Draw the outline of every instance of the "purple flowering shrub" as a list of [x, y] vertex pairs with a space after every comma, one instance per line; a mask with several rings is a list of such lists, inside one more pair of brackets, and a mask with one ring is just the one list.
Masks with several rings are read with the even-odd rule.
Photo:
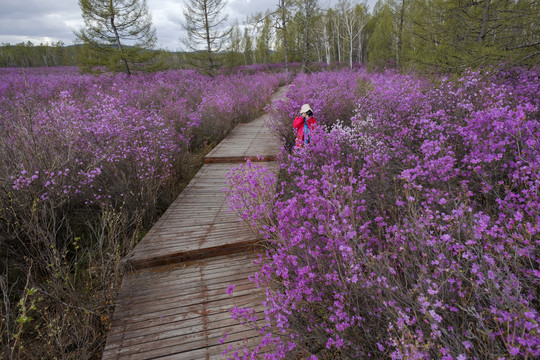
[[237, 66], [230, 68], [222, 68], [218, 70], [218, 74], [251, 74], [249, 75], [257, 74], [263, 72], [269, 72], [278, 73], [282, 76], [286, 77], [288, 80], [280, 85], [284, 85], [289, 82], [291, 76], [299, 71], [300, 64], [298, 62], [288, 63], [289, 71], [288, 75], [285, 72], [285, 63], [271, 63], [253, 64]]
[[64, 76], [68, 75], [70, 76], [79, 74], [79, 70], [80, 70], [78, 66], [62, 66], [54, 67], [33, 67], [32, 68], [4, 67], [0, 68], [0, 76], [12, 76], [16, 74], [21, 75], [29, 74], [33, 77], [38, 75], [41, 76]]
[[[267, 294], [264, 324], [258, 326], [263, 338], [258, 347], [240, 351], [247, 357], [270, 350], [266, 358], [299, 357], [317, 359], [352, 358], [437, 359], [497, 359], [532, 358], [540, 356], [538, 293], [540, 275], [538, 254], [540, 223], [540, 125], [539, 70], [535, 69], [495, 73], [467, 72], [458, 80], [442, 79], [433, 84], [419, 77], [388, 72], [377, 74], [360, 74], [370, 89], [357, 98], [357, 109], [350, 126], [337, 125], [328, 131], [317, 128], [311, 144], [282, 157], [281, 165], [287, 181], [266, 182], [269, 194], [277, 185], [278, 193], [271, 203], [261, 207], [256, 200], [242, 201], [242, 195], [233, 188], [228, 191], [232, 206], [243, 218], [254, 222], [267, 241], [267, 250], [253, 279]], [[264, 175], [244, 174], [235, 180], [247, 179], [239, 188], [249, 188], [252, 180]]]
[[[202, 100], [192, 117], [201, 123], [194, 131], [195, 139], [191, 142], [197, 145], [209, 143], [213, 145], [222, 139], [239, 123], [249, 121], [259, 116], [267, 101], [280, 84], [284, 82], [286, 78], [283, 74], [275, 74], [271, 76], [265, 73], [259, 73], [251, 75], [240, 74], [232, 76], [221, 75], [211, 79], [202, 93]], [[235, 91], [230, 91], [231, 87]]]
[[[10, 315], [10, 322], [1, 324], [3, 349], [21, 351], [21, 357], [61, 357], [85, 358], [99, 353], [103, 345], [123, 271], [123, 258], [133, 247], [156, 217], [175, 197], [196, 170], [206, 143], [217, 143], [236, 122], [250, 120], [259, 113], [282, 79], [279, 74], [233, 75], [210, 78], [191, 71], [174, 71], [133, 76], [115, 75], [90, 76], [73, 74], [20, 72], [16, 69], [0, 73], [0, 214], [1, 292], [11, 300], [1, 307], [2, 317]], [[21, 331], [16, 341], [7, 338]], [[52, 341], [47, 337], [50, 333], [59, 334]], [[200, 129], [211, 129], [216, 131], [209, 135]], [[41, 345], [29, 346], [34, 341]]]
[[266, 109], [271, 115], [268, 125], [284, 144], [293, 144], [296, 133], [292, 125], [294, 118], [298, 116], [300, 108], [304, 103], [309, 103], [313, 110], [317, 123], [323, 126], [330, 126], [339, 121], [347, 124], [353, 115], [359, 92], [364, 90], [364, 84], [360, 81], [362, 72], [349, 70], [338, 71], [337, 70], [307, 74], [302, 73], [297, 76], [287, 90], [287, 95], [282, 99], [276, 101]]

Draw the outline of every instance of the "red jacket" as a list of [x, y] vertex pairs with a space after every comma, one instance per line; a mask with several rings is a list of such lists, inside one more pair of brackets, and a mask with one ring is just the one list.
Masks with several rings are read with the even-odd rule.
[[[297, 146], [301, 146], [305, 143], [304, 138], [304, 119], [302, 116], [298, 116], [294, 119], [293, 123], [293, 127], [297, 129], [296, 147]], [[315, 119], [312, 115], [308, 120], [307, 118], [307, 124], [310, 131], [311, 132], [317, 124]]]

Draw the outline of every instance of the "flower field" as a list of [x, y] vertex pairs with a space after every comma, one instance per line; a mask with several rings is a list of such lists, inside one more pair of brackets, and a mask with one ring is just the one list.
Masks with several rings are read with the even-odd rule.
[[[540, 181], [540, 69], [519, 70], [468, 72], [455, 79], [441, 77], [434, 80], [391, 72], [369, 74], [363, 71], [331, 71], [297, 77], [287, 99], [278, 104], [271, 126], [286, 142], [292, 131], [291, 121], [301, 104], [309, 101], [320, 124], [308, 146], [293, 149], [281, 157], [282, 171], [279, 180], [256, 164], [249, 164], [230, 173], [229, 202], [236, 212], [256, 226], [267, 241], [267, 252], [260, 259], [261, 270], [251, 278], [257, 285], [267, 288], [265, 326], [258, 326], [263, 338], [259, 348], [230, 349], [228, 357], [252, 358], [268, 344], [273, 351], [264, 358], [361, 359], [527, 359], [540, 357], [539, 309]], [[231, 313], [242, 322], [253, 322], [251, 310], [237, 308]]]
[[274, 91], [289, 80], [285, 74], [254, 73], [242, 72], [210, 78], [191, 71], [172, 71], [127, 77], [122, 75], [81, 76], [72, 68], [26, 70], [4, 69], [0, 72], [0, 246], [2, 275], [0, 285], [3, 296], [1, 332], [2, 347], [8, 356], [55, 358], [87, 358], [100, 353], [113, 309], [112, 305], [124, 271], [122, 259], [130, 251], [156, 218], [172, 201], [201, 164], [201, 156], [224, 137], [237, 123], [251, 120], [258, 116]]

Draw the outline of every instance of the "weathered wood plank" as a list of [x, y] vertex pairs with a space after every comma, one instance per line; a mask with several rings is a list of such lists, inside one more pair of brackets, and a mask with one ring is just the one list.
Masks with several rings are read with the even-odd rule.
[[[209, 313], [203, 315], [193, 312], [182, 313], [174, 317], [170, 315], [167, 319], [157, 318], [148, 321], [143, 326], [139, 323], [122, 324], [117, 332], [112, 332], [108, 338], [109, 349], [111, 349], [115, 346], [121, 346], [123, 341], [129, 339], [148, 336], [152, 334], [168, 332], [167, 331], [191, 327], [192, 325], [201, 323], [203, 317], [207, 316], [207, 321], [212, 322], [225, 319], [232, 319], [230, 312], [231, 307], [231, 303], [225, 303], [220, 306], [216, 304]], [[239, 300], [237, 306], [242, 307], [253, 306], [254, 311], [259, 315], [263, 316], [264, 312], [261, 305], [256, 306], [252, 305], [254, 301], [260, 301], [261, 298], [245, 297], [241, 301]]]
[[[177, 338], [171, 341], [176, 344], [178, 337], [185, 336], [193, 340], [198, 338], [202, 339], [206, 336], [202, 331], [201, 324], [202, 322], [199, 317], [191, 320], [185, 320], [177, 322], [173, 325], [169, 324], [161, 331], [150, 333], [141, 331], [139, 336], [135, 336], [129, 339], [125, 338], [122, 342], [118, 344], [118, 349], [122, 346], [123, 348], [162, 341], [173, 338]], [[206, 320], [208, 321], [208, 326], [214, 329], [235, 328], [242, 330], [242, 328], [238, 327], [238, 321], [233, 319], [229, 313], [221, 313], [218, 315], [209, 315]], [[263, 311], [255, 314], [260, 318], [264, 317]], [[245, 327], [244, 331], [249, 331], [249, 327]], [[110, 346], [109, 350], [113, 350], [114, 348]], [[227, 330], [222, 330], [223, 335]], [[150, 329], [155, 330], [156, 326]]]
[[[205, 158], [205, 163], [234, 162], [241, 162], [247, 159], [254, 161], [271, 161], [275, 160], [275, 156], [280, 150], [280, 142], [275, 138], [273, 138], [271, 132], [266, 128], [265, 123], [270, 115], [264, 115], [250, 123], [238, 126], [209, 153]], [[259, 155], [263, 159], [258, 159]]]
[[[224, 344], [209, 348], [203, 348], [181, 353], [181, 355], [176, 354], [158, 358], [161, 360], [199, 360], [203, 359], [208, 360], [226, 359], [233, 358], [234, 349], [241, 349], [244, 345], [250, 348], [257, 345], [257, 340], [252, 338], [246, 341], [244, 340], [237, 341], [231, 340], [227, 337], [224, 342]], [[257, 359], [262, 359], [266, 349], [259, 352]], [[228, 351], [229, 345], [232, 350]]]
[[183, 250], [167, 254], [159, 254], [153, 257], [146, 257], [145, 259], [134, 262], [128, 262], [134, 269], [141, 269], [147, 267], [151, 267], [165, 265], [177, 262], [190, 261], [229, 254], [232, 254], [244, 251], [250, 251], [257, 242], [255, 241], [247, 241], [240, 243], [230, 243], [230, 244], [206, 247], [203, 249], [195, 249], [188, 251]]
[[[211, 309], [208, 309], [202, 312], [192, 311], [187, 311], [165, 315], [144, 321], [116, 324], [114, 327], [116, 331], [111, 333], [107, 340], [107, 347], [111, 349], [122, 347], [124, 340], [139, 336], [149, 336], [157, 332], [167, 331], [176, 328], [183, 327], [186, 322], [191, 320], [197, 323], [208, 321], [208, 316], [219, 314], [226, 314], [221, 317], [231, 318], [229, 311], [234, 306], [241, 308], [251, 307], [255, 312], [259, 312], [264, 309], [260, 304], [262, 300], [260, 297], [245, 296], [240, 298], [232, 305], [230, 301], [222, 300], [213, 304]], [[259, 305], [252, 305], [257, 303], [258, 301]]]
[[243, 330], [246, 328], [240, 324], [235, 326], [229, 326], [225, 328], [209, 329], [204, 331], [204, 336], [194, 338], [187, 336], [181, 336], [148, 343], [140, 344], [136, 346], [125, 348], [111, 356], [106, 353], [107, 359], [150, 359], [166, 357], [180, 359], [184, 359], [184, 353], [188, 353], [200, 349], [204, 349], [209, 353], [216, 355], [220, 355], [222, 351], [227, 348], [220, 343], [220, 339], [223, 338], [225, 332], [227, 332], [227, 340], [236, 342], [247, 341], [258, 338], [258, 334], [252, 330]]
[[[255, 254], [251, 253], [217, 257], [193, 262], [188, 265], [145, 269], [126, 275], [118, 300], [111, 330], [108, 335], [107, 344], [103, 355], [103, 359], [146, 359], [162, 356], [176, 356], [180, 359], [184, 358], [182, 353], [219, 346], [221, 350], [210, 353], [218, 356], [223, 350], [219, 340], [226, 331], [229, 342], [257, 336], [255, 331], [241, 325], [230, 316], [228, 310], [235, 306], [250, 306], [263, 318], [262, 311], [263, 292], [252, 284], [247, 278], [257, 269], [254, 264]], [[232, 283], [236, 284], [232, 295], [227, 295], [227, 288]]]
[[[197, 287], [183, 289], [181, 284], [168, 285], [172, 289], [169, 291], [162, 289], [139, 294], [136, 298], [132, 297], [121, 300], [122, 308], [117, 314], [122, 315], [122, 311], [126, 314], [132, 312], [134, 308], [138, 312], [142, 310], [142, 314], [148, 314], [156, 311], [167, 310], [167, 309], [197, 304], [203, 301], [210, 301], [229, 298], [226, 292], [228, 285], [234, 283], [237, 294], [247, 295], [255, 292], [251, 283], [246, 278], [252, 273], [246, 272], [247, 273], [236, 274], [228, 276], [226, 281], [223, 280], [216, 283], [210, 283], [198, 281], [194, 281], [200, 286], [204, 287], [205, 292], [202, 299]], [[160, 303], [155, 303], [156, 298], [160, 299]]]
[[[218, 255], [241, 251], [252, 246], [258, 242], [258, 238], [246, 224], [239, 223], [237, 216], [230, 212], [222, 190], [225, 186], [224, 174], [231, 168], [230, 164], [211, 164], [203, 166], [201, 170], [203, 174], [197, 177], [202, 182], [221, 176], [221, 182], [211, 190], [207, 189], [203, 191], [205, 195], [201, 197], [194, 193], [201, 187], [193, 184], [184, 190], [184, 195], [179, 196], [171, 206], [156, 223], [136, 248], [127, 258], [128, 264], [132, 267], [138, 269], [151, 266], [158, 266], [175, 262], [199, 259], [212, 255]], [[273, 164], [265, 164], [273, 171], [277, 171], [277, 166]]]
[[[177, 281], [177, 275], [176, 270], [184, 269], [182, 276], [186, 279], [199, 278], [201, 274], [208, 276], [212, 276], [217, 273], [222, 274], [229, 270], [234, 271], [241, 269], [246, 269], [251, 270], [251, 267], [246, 267], [246, 263], [252, 261], [254, 254], [246, 252], [247, 253], [230, 255], [217, 257], [208, 262], [204, 263], [204, 267], [201, 268], [202, 260], [178, 263], [165, 266], [162, 266], [140, 271], [134, 271], [126, 275], [123, 280], [123, 285], [119, 297], [120, 300], [124, 292], [123, 287], [137, 286], [142, 281], [148, 282], [147, 287], [153, 286], [160, 287], [164, 284]], [[197, 273], [191, 268], [197, 268]], [[127, 293], [131, 293], [130, 289]]]
[[205, 162], [225, 162], [230, 159], [233, 162], [245, 161], [248, 159], [252, 161], [274, 161], [276, 155], [279, 151], [279, 143], [268, 134], [265, 133], [261, 123], [253, 123], [248, 126], [256, 126], [258, 130], [251, 133], [233, 132], [229, 137], [225, 139], [205, 157]]

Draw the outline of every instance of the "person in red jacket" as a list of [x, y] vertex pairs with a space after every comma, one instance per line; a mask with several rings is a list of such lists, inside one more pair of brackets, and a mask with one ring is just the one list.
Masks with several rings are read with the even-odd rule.
[[307, 144], [311, 141], [311, 132], [317, 124], [315, 119], [313, 115], [313, 112], [309, 104], [304, 104], [300, 110], [300, 115], [295, 118], [293, 122], [293, 126], [296, 130], [297, 128], [296, 146], [300, 147]]

